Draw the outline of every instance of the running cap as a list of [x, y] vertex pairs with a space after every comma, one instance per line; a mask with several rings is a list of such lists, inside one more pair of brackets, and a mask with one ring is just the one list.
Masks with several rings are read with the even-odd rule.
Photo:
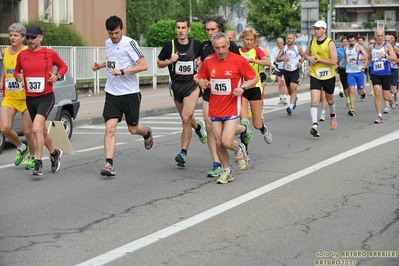
[[37, 26], [31, 26], [27, 29], [26, 34], [26, 35], [30, 36], [34, 36], [43, 35], [42, 32], [41, 28]]
[[321, 20], [317, 21], [312, 27], [323, 28], [325, 28], [326, 30], [327, 26], [326, 22], [325, 22]]

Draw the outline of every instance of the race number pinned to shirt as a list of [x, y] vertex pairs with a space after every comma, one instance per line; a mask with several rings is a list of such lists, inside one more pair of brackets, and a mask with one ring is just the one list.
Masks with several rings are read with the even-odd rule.
[[15, 80], [15, 78], [7, 78], [5, 81], [5, 85], [7, 93], [8, 92], [15, 92], [23, 90], [23, 84]]
[[106, 66], [107, 70], [110, 71], [114, 69], [119, 69], [118, 64], [118, 59], [116, 58], [109, 57], [108, 59], [107, 57]]
[[385, 70], [384, 63], [383, 61], [374, 61], [373, 68], [373, 70], [377, 72], [377, 71], [381, 71]]
[[30, 78], [26, 78], [26, 83], [27, 91], [31, 93], [41, 93], [44, 91], [45, 85], [45, 81], [44, 77], [28, 77]]
[[230, 95], [231, 93], [231, 80], [229, 79], [211, 79], [211, 93], [217, 95]]
[[286, 63], [284, 69], [288, 71], [291, 71], [296, 70], [296, 64], [294, 64]]
[[176, 74], [181, 75], [190, 75], [194, 74], [194, 70], [193, 61], [177, 61], [176, 64], [175, 70]]
[[327, 79], [331, 77], [331, 72], [330, 68], [323, 68], [319, 69], [316, 69], [316, 75], [318, 79]]

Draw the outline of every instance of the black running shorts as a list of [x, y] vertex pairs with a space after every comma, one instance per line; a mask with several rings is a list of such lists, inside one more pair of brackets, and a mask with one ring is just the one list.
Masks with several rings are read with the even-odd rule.
[[138, 93], [129, 94], [118, 96], [113, 95], [109, 93], [106, 93], [106, 97], [103, 112], [103, 116], [106, 123], [109, 119], [118, 118], [118, 122], [121, 122], [123, 113], [125, 115], [126, 123], [130, 126], [137, 126], [139, 123], [139, 115], [141, 100], [141, 92], [136, 92]]
[[39, 114], [43, 116], [47, 119], [48, 116], [53, 108], [55, 101], [55, 97], [54, 92], [50, 92], [52, 93], [45, 94], [37, 97], [26, 97], [26, 102], [28, 111], [32, 120], [33, 121], [36, 115]]
[[320, 80], [312, 76], [310, 78], [310, 90], [315, 90], [313, 89], [319, 90], [323, 89], [327, 94], [333, 94], [335, 89], [335, 84], [336, 80], [335, 76], [329, 79], [324, 80]]

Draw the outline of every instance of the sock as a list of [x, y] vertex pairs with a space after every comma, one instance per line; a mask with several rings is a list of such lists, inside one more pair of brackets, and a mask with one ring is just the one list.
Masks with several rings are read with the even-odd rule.
[[329, 105], [330, 112], [330, 116], [333, 115], [335, 116], [335, 100], [334, 103], [331, 105]]
[[260, 130], [261, 134], [265, 134], [268, 130], [264, 123], [262, 121], [262, 126]]
[[289, 107], [292, 111], [292, 108], [293, 110], [294, 104], [290, 104]]
[[324, 115], [325, 115], [326, 111], [327, 110], [321, 110], [321, 114]]
[[147, 134], [144, 136], [143, 137], [146, 141], [150, 136], [151, 138], [151, 134], [150, 131], [147, 130]]
[[187, 155], [187, 150], [183, 149], [182, 149], [180, 153], [186, 155]]
[[241, 147], [239, 145], [239, 149], [235, 154], [235, 155], [239, 155], [242, 151]]
[[53, 149], [55, 150], [51, 153], [49, 154], [53, 157], [56, 157], [58, 154], [57, 149]]
[[21, 146], [17, 147], [19, 150], [24, 151], [25, 149], [25, 144], [23, 143], [22, 142]]
[[311, 106], [310, 111], [312, 122], [313, 124], [317, 124], [318, 119], [317, 115], [319, 114], [317, 114], [318, 110], [318, 106]]
[[230, 173], [231, 171], [230, 167], [225, 168], [223, 169]]
[[198, 132], [201, 130], [201, 125], [197, 123], [197, 129], [196, 127], [195, 131]]
[[109, 158], [106, 158], [106, 163], [110, 163], [108, 164], [113, 165], [113, 159]]
[[284, 95], [280, 95], [280, 100], [283, 100], [281, 99], [285, 96]]
[[378, 116], [382, 117], [382, 114], [380, 113], [378, 113]]

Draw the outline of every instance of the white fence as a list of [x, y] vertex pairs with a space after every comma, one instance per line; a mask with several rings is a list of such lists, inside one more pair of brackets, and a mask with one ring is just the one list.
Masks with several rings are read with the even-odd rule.
[[[68, 66], [70, 71], [76, 82], [93, 82], [94, 86], [94, 93], [98, 95], [100, 87], [100, 80], [106, 78], [106, 73], [105, 68], [95, 72], [91, 70], [93, 62], [105, 62], [105, 47], [80, 47], [58, 46], [53, 46], [48, 48], [54, 49], [58, 53]], [[148, 66], [148, 70], [139, 74], [139, 78], [152, 78], [153, 89], [155, 89], [157, 85], [157, 77], [162, 76], [169, 76], [168, 68], [159, 69], [156, 62], [161, 48], [142, 47], [141, 49], [146, 59]], [[1, 49], [7, 46], [0, 46]]]
[[[105, 62], [105, 47], [85, 47], [57, 46], [51, 46], [50, 48], [55, 50], [58, 53], [68, 66], [70, 71], [76, 82], [93, 82], [94, 88], [94, 94], [98, 94], [100, 90], [100, 80], [106, 79], [106, 70], [102, 69], [96, 72], [92, 71], [92, 66], [93, 62]], [[146, 59], [148, 66], [148, 70], [144, 72], [139, 72], [139, 78], [152, 79], [152, 86], [154, 90], [158, 83], [157, 78], [161, 76], [169, 76], [168, 68], [159, 69], [156, 62], [161, 48], [141, 47], [141, 49]], [[275, 45], [275, 43], [269, 43], [267, 49], [270, 55], [270, 51]], [[306, 46], [302, 45], [302, 49], [306, 49]], [[0, 45], [1, 49], [5, 47]]]

